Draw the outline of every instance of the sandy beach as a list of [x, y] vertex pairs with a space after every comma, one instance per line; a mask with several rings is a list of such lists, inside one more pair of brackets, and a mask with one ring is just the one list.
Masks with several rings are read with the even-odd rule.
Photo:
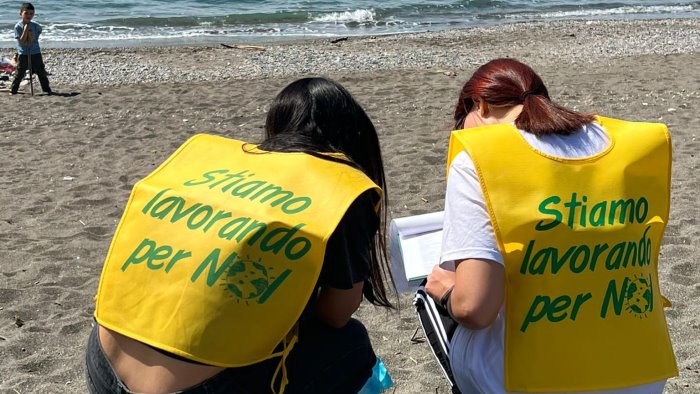
[[[37, 82], [33, 98], [27, 85], [17, 97], [0, 88], [0, 361], [0, 393], [86, 393], [83, 364], [84, 347], [93, 322], [94, 296], [105, 254], [133, 184], [162, 162], [192, 134], [203, 132], [259, 142], [268, 104], [282, 87], [301, 76], [324, 75], [341, 82], [364, 106], [380, 134], [386, 168], [391, 218], [443, 209], [445, 161], [452, 111], [460, 88], [477, 66], [495, 57], [514, 57], [531, 65], [543, 78], [554, 101], [577, 110], [630, 120], [667, 123], [673, 140], [672, 210], [659, 261], [662, 292], [674, 305], [665, 311], [681, 376], [669, 380], [665, 393], [700, 393], [700, 247], [699, 182], [700, 111], [700, 19], [531, 23], [431, 33], [354, 38], [332, 43], [330, 39], [260, 44], [263, 48], [231, 48], [219, 45], [123, 48], [45, 49], [44, 56], [55, 96], [42, 96]], [[393, 376], [396, 393], [449, 393], [448, 387], [426, 343], [412, 340], [418, 326], [409, 294], [399, 294], [397, 313], [363, 304], [356, 316], [368, 327], [375, 349]], [[0, 56], [11, 56], [12, 48], [0, 48]]]

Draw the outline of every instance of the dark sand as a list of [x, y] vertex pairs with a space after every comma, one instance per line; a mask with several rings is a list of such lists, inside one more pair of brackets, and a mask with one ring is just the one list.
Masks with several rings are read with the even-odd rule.
[[[85, 393], [83, 358], [85, 342], [92, 325], [93, 300], [104, 256], [133, 184], [156, 167], [194, 132], [205, 132], [254, 141], [259, 140], [268, 103], [283, 86], [304, 74], [191, 82], [155, 82], [112, 87], [75, 80], [69, 86], [55, 76], [54, 90], [78, 93], [72, 97], [1, 96], [0, 163], [0, 351], [0, 393]], [[674, 304], [666, 313], [681, 375], [668, 382], [666, 393], [700, 393], [700, 249], [698, 159], [700, 135], [700, 54], [695, 49], [681, 53], [586, 54], [573, 58], [544, 56], [513, 39], [512, 45], [490, 46], [479, 56], [485, 59], [509, 54], [532, 65], [544, 79], [555, 101], [578, 110], [630, 120], [665, 122], [670, 128], [674, 147], [672, 211], [659, 262], [662, 291]], [[379, 131], [385, 159], [391, 217], [436, 211], [443, 208], [445, 160], [452, 108], [458, 91], [475, 66], [453, 67], [456, 77], [445, 75], [442, 68], [356, 70], [350, 61], [348, 68], [322, 72], [346, 86], [365, 107]], [[447, 386], [426, 344], [410, 341], [418, 326], [408, 294], [399, 296], [400, 311], [391, 313], [364, 303], [356, 315], [367, 325], [377, 353], [382, 357], [396, 384], [395, 393], [447, 393]], [[427, 47], [445, 44], [440, 38], [386, 41], [386, 50], [410, 53], [416, 45]], [[223, 62], [242, 53], [220, 48], [181, 48], [179, 56], [196, 57], [204, 51]], [[174, 58], [173, 49], [149, 52], [149, 61], [167, 68]], [[100, 58], [112, 59], [146, 50], [100, 50]], [[567, 38], [558, 34], [540, 46], [565, 47]], [[542, 34], [536, 25], [530, 39], [537, 39]], [[478, 41], [463, 44], [466, 49]]]

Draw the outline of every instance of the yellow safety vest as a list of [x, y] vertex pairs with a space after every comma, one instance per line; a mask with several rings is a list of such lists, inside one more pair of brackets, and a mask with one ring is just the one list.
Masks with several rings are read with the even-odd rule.
[[135, 185], [107, 256], [97, 294], [95, 316], [100, 325], [157, 348], [203, 363], [224, 367], [246, 366], [283, 353], [272, 353], [294, 326], [311, 295], [321, 270], [327, 241], [352, 202], [367, 189], [382, 192], [364, 173], [350, 166], [301, 153], [281, 153], [263, 152], [244, 142], [203, 134], [191, 138], [157, 169]]
[[505, 322], [505, 386], [507, 391], [546, 392], [604, 390], [649, 383], [677, 375], [677, 368], [667, 329], [657, 273], [658, 257], [663, 234], [668, 221], [670, 198], [671, 151], [668, 130], [663, 124], [635, 123], [599, 117], [598, 121], [610, 137], [610, 146], [598, 155], [582, 159], [557, 158], [535, 150], [522, 137], [513, 125], [498, 125], [455, 131], [451, 137], [447, 164], [461, 151], [466, 150], [474, 162], [499, 246], [505, 261], [506, 281]]

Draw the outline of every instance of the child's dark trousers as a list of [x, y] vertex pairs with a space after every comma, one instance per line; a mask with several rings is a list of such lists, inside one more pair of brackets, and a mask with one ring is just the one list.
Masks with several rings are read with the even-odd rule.
[[[43, 92], [51, 94], [51, 89], [49, 85], [49, 82], [43, 61], [42, 53], [31, 55], [31, 62], [32, 72], [37, 75]], [[29, 55], [18, 55], [18, 65], [16, 71], [16, 75], [11, 86], [11, 90], [12, 94], [17, 94], [20, 84], [29, 68]]]

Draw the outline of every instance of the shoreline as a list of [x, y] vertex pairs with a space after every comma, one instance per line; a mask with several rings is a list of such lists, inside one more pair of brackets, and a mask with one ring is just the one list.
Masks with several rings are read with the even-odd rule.
[[[393, 36], [420, 34], [440, 33], [452, 30], [493, 29], [508, 25], [542, 23], [547, 24], [587, 22], [622, 22], [626, 21], [635, 22], [673, 20], [687, 20], [698, 19], [699, 15], [669, 14], [622, 14], [622, 15], [566, 17], [546, 19], [513, 19], [509, 18], [495, 19], [485, 19], [471, 22], [471, 24], [447, 25], [427, 25], [420, 28], [392, 31], [374, 31], [370, 28], [350, 28], [346, 32], [310, 33], [288, 33], [263, 35], [249, 34], [217, 34], [186, 36], [151, 36], [123, 38], [106, 38], [47, 41], [45, 36], [42, 42], [44, 47], [54, 49], [86, 49], [109, 48], [131, 48], [211, 45], [220, 42], [231, 42], [254, 45], [273, 43], [296, 43], [312, 40], [331, 40], [341, 38], [351, 38], [358, 39], [370, 37]], [[15, 40], [3, 38], [0, 41], [0, 48], [11, 46]], [[39, 24], [47, 24], [40, 21]]]
[[[397, 70], [463, 70], [485, 62], [494, 57], [514, 57], [535, 64], [574, 63], [582, 61], [605, 61], [612, 58], [643, 55], [687, 54], [700, 52], [700, 19], [661, 19], [657, 20], [540, 22], [516, 23], [487, 28], [481, 27], [435, 32], [353, 37], [333, 43], [328, 39], [316, 39], [258, 43], [265, 50], [224, 48], [238, 43], [222, 41], [216, 44], [132, 47], [42, 49], [53, 86], [116, 85], [171, 82], [184, 83], [304, 75], [318, 75], [346, 71], [371, 72]], [[9, 57], [13, 52], [13, 48], [0, 48], [0, 55]]]

